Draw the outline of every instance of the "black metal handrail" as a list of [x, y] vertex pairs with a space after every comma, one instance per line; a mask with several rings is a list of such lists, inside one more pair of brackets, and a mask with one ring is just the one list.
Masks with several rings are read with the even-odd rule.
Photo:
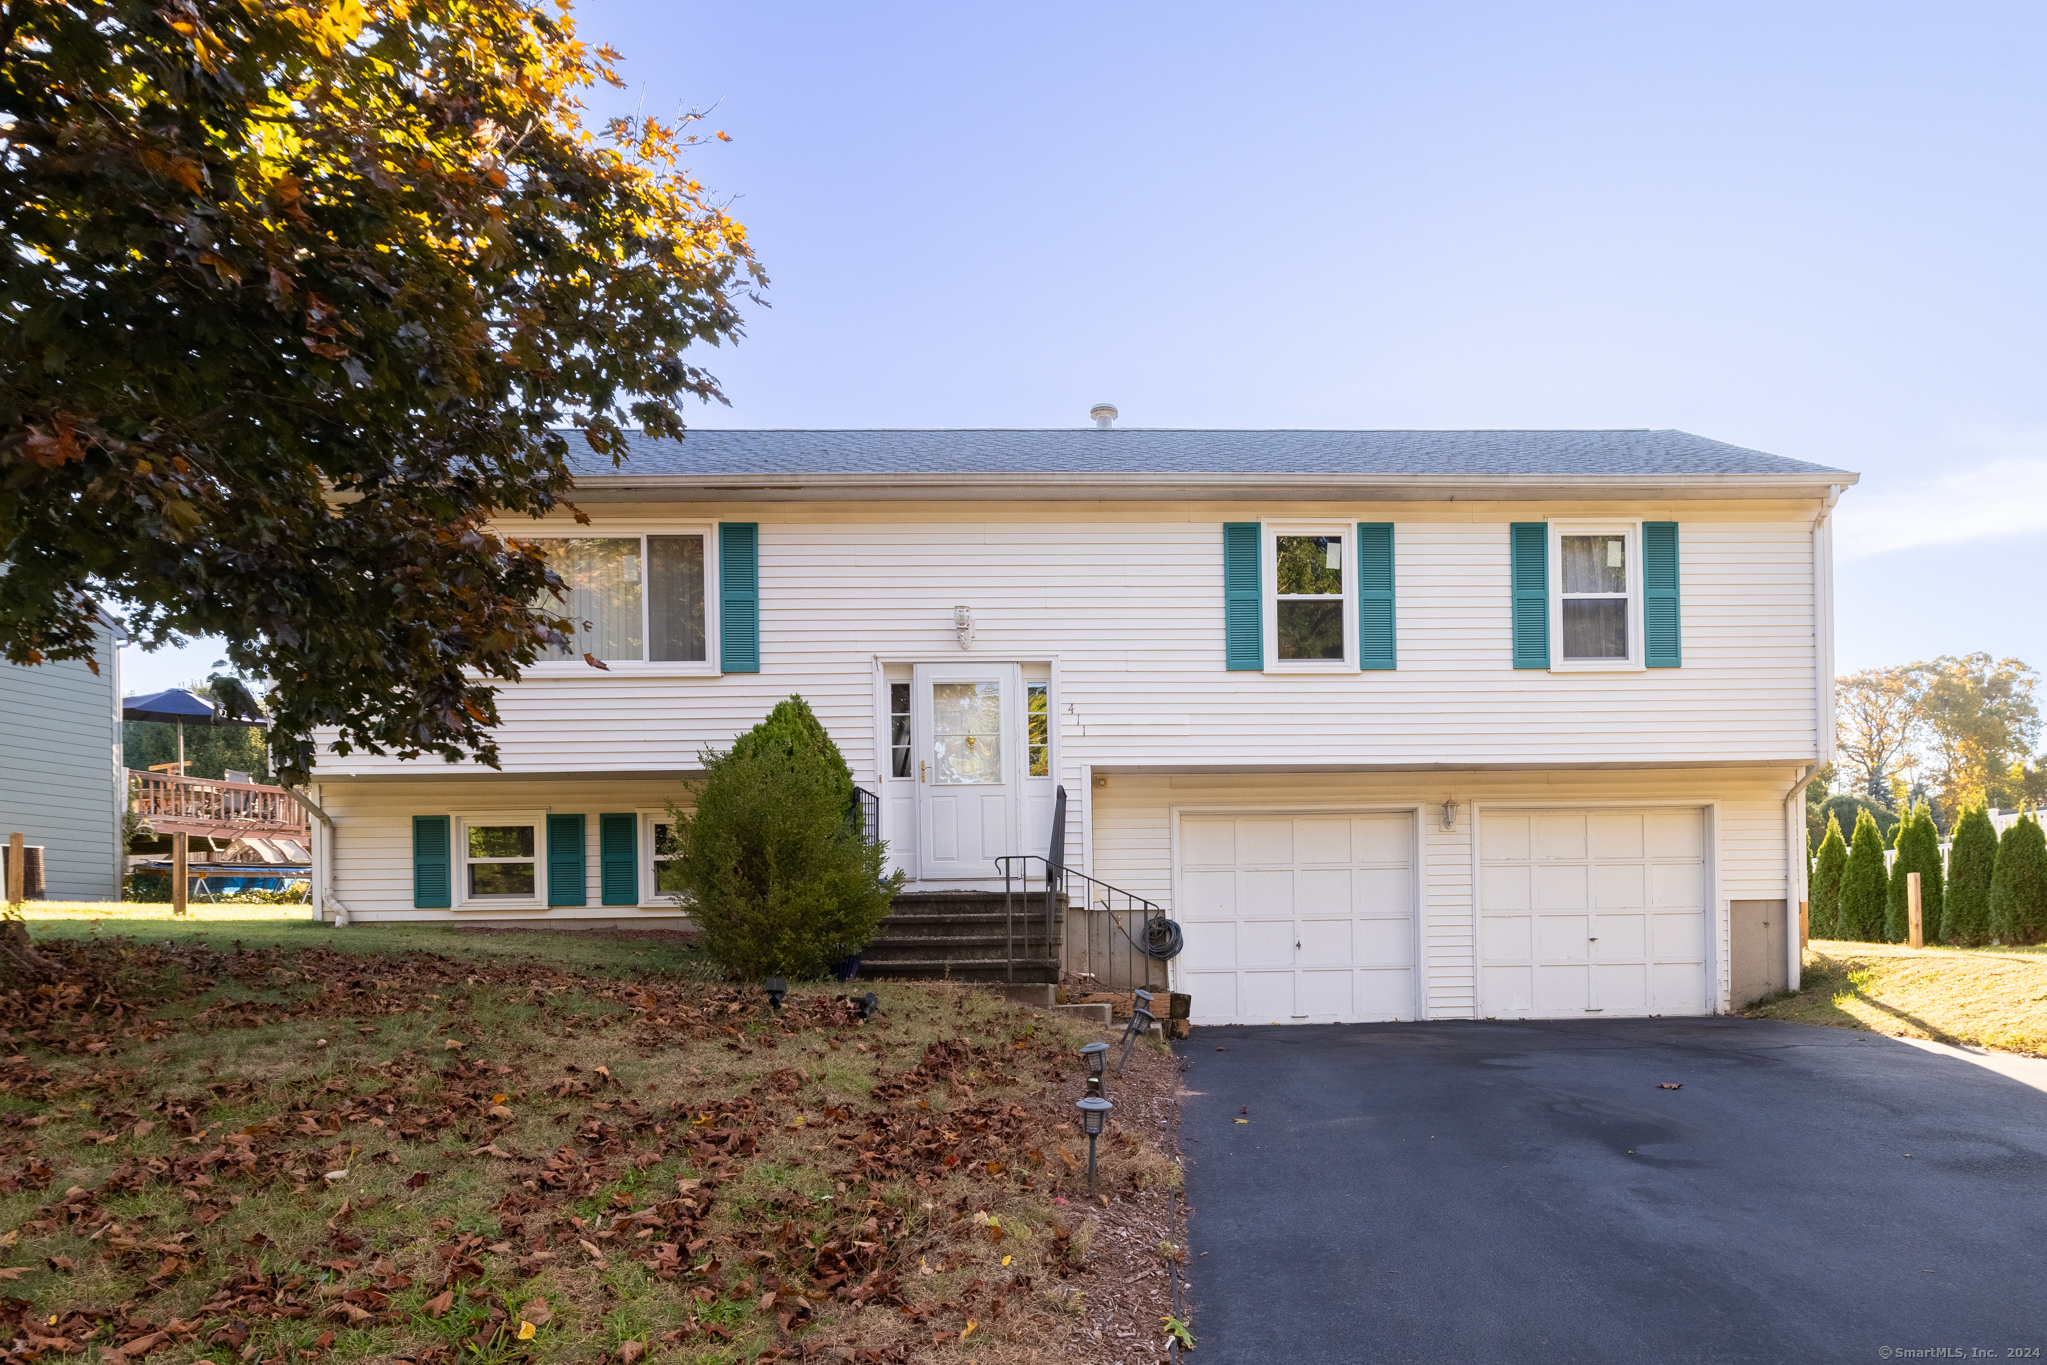
[[[1124, 946], [1124, 985], [1137, 989], [1165, 983], [1153, 981], [1152, 962], [1162, 963], [1178, 951], [1177, 933], [1161, 933], [1160, 940], [1171, 942], [1171, 951], [1155, 951], [1146, 945], [1153, 942], [1154, 926], [1170, 931], [1174, 928], [1164, 909], [1156, 903], [1037, 855], [1009, 855], [995, 860], [1003, 871], [1005, 883], [1006, 934], [1011, 981], [1015, 954], [1015, 904], [1020, 893], [1028, 907], [1035, 881], [1042, 888], [1045, 910], [1045, 943], [1049, 952], [1052, 941], [1057, 897], [1065, 896], [1070, 914], [1076, 904], [1085, 908], [1087, 932], [1082, 947], [1084, 968], [1074, 973], [1108, 985], [1095, 960], [1094, 917], [1098, 911], [1107, 916], [1111, 937], [1107, 946], [1112, 951], [1118, 938]], [[1071, 935], [1062, 935], [1062, 954], [1070, 964], [1073, 957]], [[1134, 937], [1125, 921], [1139, 921], [1142, 927]]]
[[848, 820], [856, 823], [857, 830], [865, 842], [872, 844], [880, 843], [879, 798], [874, 792], [856, 785], [853, 789], [848, 811]]

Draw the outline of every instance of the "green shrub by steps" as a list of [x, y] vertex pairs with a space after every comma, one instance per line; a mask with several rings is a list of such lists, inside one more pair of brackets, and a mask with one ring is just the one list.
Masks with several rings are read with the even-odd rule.
[[2005, 831], [1999, 840], [1989, 899], [1992, 937], [2003, 944], [2031, 944], [2047, 939], [2047, 836], [2034, 816], [2027, 813]]
[[1897, 827], [1897, 858], [1892, 866], [1886, 900], [1885, 939], [1898, 944], [1909, 940], [1908, 874], [1914, 872], [1921, 874], [1922, 932], [1926, 941], [1938, 941], [1942, 923], [1943, 883], [1938, 831], [1928, 805], [1922, 803], [1915, 805]]
[[1979, 946], [1989, 942], [1991, 935], [1989, 899], [1999, 838], [1985, 807], [1979, 806], [1966, 810], [1954, 829], [1949, 858], [1941, 940], [1957, 946]]
[[1876, 822], [1868, 810], [1862, 810], [1858, 814], [1842, 879], [1838, 915], [1837, 937], [1843, 941], [1883, 942], [1888, 878], [1885, 865], [1883, 841]]
[[1848, 856], [1848, 847], [1835, 814], [1828, 814], [1826, 833], [1817, 851], [1811, 882], [1809, 905], [1809, 936], [1814, 939], [1836, 939], [1844, 937], [1839, 930], [1839, 910], [1841, 882]]
[[792, 695], [752, 730], [738, 737], [728, 753], [706, 752], [693, 813], [671, 808], [674, 852], [682, 855], [680, 877], [706, 952], [726, 970], [744, 979], [775, 975], [801, 979], [821, 977], [833, 963], [859, 950], [875, 935], [901, 884], [901, 874], [884, 878], [885, 848], [865, 837], [854, 811], [850, 768], [802, 698]]

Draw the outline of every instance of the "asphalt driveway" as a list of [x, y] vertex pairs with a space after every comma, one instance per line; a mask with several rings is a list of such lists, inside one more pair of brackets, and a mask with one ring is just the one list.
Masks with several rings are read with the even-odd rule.
[[1970, 1063], [1871, 1035], [1768, 1021], [1698, 1019], [1548, 1023], [1458, 1023], [1203, 1029], [1177, 1049], [1189, 1061], [1182, 1109], [1192, 1250], [1189, 1280], [1200, 1365], [1393, 1361], [1483, 1363], [1939, 1359], [2042, 1359], [2047, 1345], [2047, 1092]]

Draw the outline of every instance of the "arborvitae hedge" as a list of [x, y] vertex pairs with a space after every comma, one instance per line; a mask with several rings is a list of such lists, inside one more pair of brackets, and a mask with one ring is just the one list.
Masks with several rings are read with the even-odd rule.
[[1848, 848], [1836, 817], [1830, 813], [1825, 834], [1817, 852], [1810, 888], [1809, 909], [1809, 936], [1814, 939], [1840, 939], [1838, 914], [1841, 882], [1848, 856]]
[[1962, 946], [1987, 944], [1991, 936], [1989, 899], [1999, 838], [1985, 808], [1980, 806], [1965, 810], [1953, 833], [1949, 860], [1941, 938], [1946, 943]]
[[1885, 905], [1888, 887], [1883, 840], [1875, 821], [1866, 809], [1858, 815], [1842, 880], [1839, 905], [1838, 938], [1851, 941], [1880, 942], [1884, 936]]
[[742, 979], [774, 975], [797, 978], [819, 978], [835, 962], [859, 950], [875, 935], [901, 884], [901, 875], [883, 878], [885, 849], [867, 839], [851, 811], [853, 786], [846, 762], [804, 701], [793, 695], [723, 755], [708, 752], [694, 811], [685, 815], [671, 806], [674, 850], [684, 855], [680, 876], [709, 955]]
[[1939, 941], [1943, 892], [1939, 836], [1929, 807], [1922, 803], [1913, 807], [1898, 827], [1896, 846], [1898, 855], [1891, 869], [1886, 906], [1886, 938], [1891, 942], [1906, 942], [1909, 938], [1908, 872], [1921, 873], [1923, 936], [1929, 941]]
[[2047, 837], [2033, 815], [2025, 814], [2004, 832], [1999, 842], [1989, 900], [1992, 936], [2002, 944], [2032, 944], [2047, 938]]

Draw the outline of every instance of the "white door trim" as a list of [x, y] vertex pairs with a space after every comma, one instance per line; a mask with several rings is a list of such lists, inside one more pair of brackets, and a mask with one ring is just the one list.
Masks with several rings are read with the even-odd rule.
[[1721, 942], [1729, 923], [1728, 901], [1723, 896], [1721, 799], [1658, 798], [1635, 800], [1540, 800], [1504, 799], [1491, 802], [1470, 801], [1470, 906], [1472, 989], [1471, 1018], [1482, 1019], [1480, 886], [1482, 871], [1480, 816], [1483, 810], [1507, 811], [1578, 810], [1693, 809], [1703, 811], [1707, 820], [1704, 899], [1711, 912], [1704, 947], [1705, 998], [1709, 1015], [1727, 1014], [1730, 985], [1723, 979]]
[[[1181, 828], [1184, 815], [1248, 818], [1341, 814], [1360, 815], [1407, 814], [1411, 819], [1415, 842], [1410, 887], [1410, 920], [1413, 958], [1411, 1020], [1426, 1019], [1429, 962], [1425, 955], [1426, 937], [1423, 921], [1426, 875], [1422, 821], [1425, 803], [1411, 804], [1399, 801], [1382, 803], [1332, 802], [1289, 803], [1278, 807], [1240, 804], [1168, 804], [1169, 846], [1169, 881], [1167, 915], [1176, 917], [1181, 893]], [[1178, 991], [1183, 988], [1178, 958], [1168, 964], [1171, 989]]]

